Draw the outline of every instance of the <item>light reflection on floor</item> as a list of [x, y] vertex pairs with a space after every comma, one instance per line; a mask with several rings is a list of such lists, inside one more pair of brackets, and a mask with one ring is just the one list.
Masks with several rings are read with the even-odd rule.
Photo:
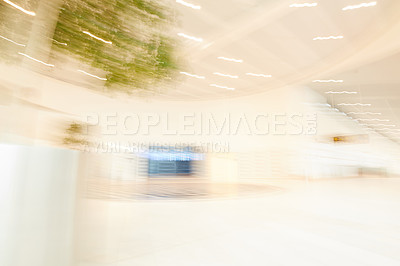
[[308, 182], [296, 180], [274, 180], [262, 181], [263, 185], [284, 188], [280, 193], [266, 193], [258, 194], [253, 197], [218, 198], [207, 200], [184, 200], [128, 201], [88, 199], [82, 200], [78, 222], [77, 253], [77, 265], [83, 266], [102, 265], [118, 266], [133, 265], [268, 265], [400, 265], [400, 255], [398, 249], [400, 242], [400, 178], [356, 178], [354, 179], [313, 181]]

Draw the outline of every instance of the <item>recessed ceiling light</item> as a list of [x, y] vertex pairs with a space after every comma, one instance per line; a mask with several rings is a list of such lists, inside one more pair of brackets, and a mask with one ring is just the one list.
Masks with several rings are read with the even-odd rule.
[[210, 86], [214, 87], [221, 88], [229, 90], [234, 90], [236, 89], [224, 86], [214, 84], [210, 84]]
[[184, 33], [178, 33], [177, 35], [182, 37], [188, 39], [198, 42], [203, 42], [203, 39], [202, 38], [198, 38], [193, 36], [188, 35]]
[[35, 12], [30, 11], [26, 10], [23, 8], [12, 2], [8, 0], [2, 0], [5, 2], [10, 5], [26, 14], [33, 16], [37, 15], [35, 13]]
[[269, 78], [273, 76], [271, 75], [259, 74], [251, 73], [247, 73], [245, 74], [249, 76], [260, 77]]
[[14, 44], [16, 44], [16, 45], [25, 47], [26, 45], [18, 43], [12, 40], [0, 35], [0, 39], [1, 38]]
[[69, 44], [61, 42], [60, 42], [54, 39], [52, 40], [58, 44], [66, 46]]
[[200, 76], [198, 75], [192, 74], [185, 72], [180, 72], [181, 74], [192, 77], [200, 79], [205, 79], [205, 77], [204, 76]]
[[19, 52], [17, 53], [32, 60], [45, 65], [50, 67], [54, 67], [54, 65], [53, 64], [49, 64], [42, 61], [34, 58], [26, 54]]
[[342, 9], [343, 11], [356, 9], [364, 7], [369, 7], [374, 6], [378, 3], [374, 2], [370, 2], [368, 3], [363, 3], [355, 5], [351, 5], [347, 6]]
[[83, 33], [88, 35], [92, 37], [93, 38], [108, 44], [112, 44], [112, 43], [111, 41], [107, 41], [99, 37], [94, 35], [91, 33], [87, 31], [82, 31]]
[[212, 73], [215, 75], [226, 77], [237, 79], [239, 77], [237, 76], [226, 74], [224, 74], [217, 72]]
[[342, 39], [345, 37], [341, 36], [334, 36], [320, 37], [321, 36], [313, 38], [313, 40], [327, 40], [331, 39], [335, 40], [338, 39]]
[[196, 5], [186, 2], [182, 0], [176, 0], [176, 2], [185, 6], [195, 9], [199, 10], [200, 8], [201, 10], [201, 6]]
[[82, 70], [77, 70], [77, 71], [89, 76], [96, 78], [100, 80], [108, 80], [106, 78], [102, 78], [95, 75], [94, 75]]
[[294, 3], [296, 4], [292, 4], [288, 7], [314, 7], [318, 5], [317, 3], [306, 3], [300, 4]]
[[222, 57], [219, 57], [217, 58], [222, 60], [234, 62], [241, 63], [244, 61], [240, 59], [227, 58], [225, 57], [220, 56]]

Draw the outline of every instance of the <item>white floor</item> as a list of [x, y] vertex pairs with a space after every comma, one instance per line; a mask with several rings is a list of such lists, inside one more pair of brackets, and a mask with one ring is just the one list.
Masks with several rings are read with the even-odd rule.
[[108, 265], [106, 266], [160, 265], [166, 266], [261, 265], [400, 265], [400, 178], [358, 178], [358, 179], [330, 180], [308, 182], [291, 180], [285, 181], [271, 180], [264, 183], [285, 188], [282, 192], [236, 199], [221, 199], [190, 201], [124, 201], [85, 200], [81, 205], [81, 215], [77, 218], [78, 228], [76, 244], [78, 266]]

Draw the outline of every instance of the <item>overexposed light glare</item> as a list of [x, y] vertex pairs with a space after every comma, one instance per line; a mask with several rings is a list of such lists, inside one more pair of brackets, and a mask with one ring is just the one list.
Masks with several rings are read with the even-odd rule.
[[371, 2], [367, 3], [363, 3], [355, 5], [351, 5], [347, 6], [342, 9], [344, 11], [348, 10], [352, 10], [364, 7], [369, 7], [374, 6], [378, 3], [376, 2]]
[[340, 106], [371, 106], [371, 104], [355, 103], [341, 103], [336, 105]]
[[205, 79], [205, 77], [204, 76], [200, 76], [198, 75], [192, 74], [185, 72], [180, 72], [181, 74], [192, 77], [200, 79]]
[[380, 115], [383, 113], [369, 112], [348, 112], [348, 114], [364, 115]]
[[342, 80], [315, 80], [312, 82], [327, 83], [341, 83], [344, 81]]
[[260, 77], [269, 78], [273, 76], [271, 75], [259, 74], [251, 73], [247, 73], [245, 74], [249, 76]]
[[318, 5], [317, 3], [304, 3], [300, 4], [297, 3], [293, 4], [292, 4], [288, 7], [314, 7]]
[[238, 76], [226, 74], [224, 74], [217, 72], [215, 72], [212, 74], [224, 77], [227, 77], [237, 79], [238, 77]]
[[26, 54], [19, 52], [17, 53], [32, 60], [45, 65], [50, 67], [54, 67], [54, 65], [53, 64], [49, 64], [42, 61], [34, 58]]
[[324, 93], [328, 94], [356, 94], [359, 92], [349, 91], [329, 91]]
[[54, 39], [52, 40], [58, 44], [66, 46], [69, 44], [61, 42], [60, 42]]
[[241, 63], [244, 61], [240, 59], [228, 58], [220, 56], [221, 57], [217, 57], [218, 59], [228, 61], [239, 63]]
[[198, 42], [203, 42], [203, 39], [201, 38], [199, 38], [185, 34], [186, 33], [178, 33], [177, 35], [184, 38], [192, 40]]
[[338, 39], [342, 39], [345, 37], [341, 36], [334, 36], [320, 37], [321, 36], [313, 38], [313, 40], [327, 40], [331, 39], [335, 40]]
[[16, 44], [16, 45], [25, 47], [26, 45], [18, 43], [12, 40], [0, 35], [0, 39], [1, 38], [14, 44]]
[[223, 86], [215, 84], [210, 84], [210, 86], [214, 87], [221, 88], [229, 90], [236, 90], [234, 88], [226, 87], [228, 86]]
[[100, 80], [108, 80], [106, 78], [102, 78], [95, 75], [94, 75], [82, 70], [77, 70], [77, 71], [89, 76], [96, 78]]
[[199, 10], [200, 8], [201, 10], [201, 6], [196, 5], [186, 2], [182, 0], [176, 0], [176, 2], [185, 6], [195, 9]]
[[34, 13], [36, 12], [29, 11], [23, 8], [12, 2], [8, 0], [2, 0], [5, 2], [10, 5], [26, 14], [33, 16], [37, 15]]
[[87, 31], [82, 31], [83, 33], [88, 35], [92, 37], [93, 38], [108, 44], [112, 44], [112, 43], [111, 41], [107, 41], [99, 37], [94, 35], [91, 33]]

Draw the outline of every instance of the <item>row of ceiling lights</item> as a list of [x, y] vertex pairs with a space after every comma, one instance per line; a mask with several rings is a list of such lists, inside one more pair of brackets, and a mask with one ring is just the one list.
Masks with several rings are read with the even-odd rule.
[[[178, 33], [178, 36], [194, 41], [199, 42], [203, 42], [202, 38], [195, 37], [184, 33]], [[185, 6], [188, 7], [199, 10], [201, 7], [197, 5], [183, 1], [184, 0], [176, 0], [176, 2]], [[242, 59], [229, 58], [221, 56], [220, 56], [216, 58], [222, 60], [223, 60], [235, 63], [243, 63]], [[239, 76], [235, 75], [226, 74], [218, 72], [214, 72], [213, 74], [219, 76], [235, 79], [239, 78]], [[250, 73], [246, 73], [246, 75], [256, 77], [270, 78], [273, 75], [264, 74]], [[193, 74], [186, 72], [179, 72], [182, 74], [191, 77], [201, 79], [205, 79], [205, 77], [194, 74]], [[235, 90], [235, 88], [233, 88], [226, 86], [214, 84], [210, 84], [210, 86], [230, 90]]]
[[[383, 132], [384, 130], [387, 133], [395, 133], [392, 131], [400, 131], [400, 129], [387, 128], [390, 127], [396, 127], [396, 125], [378, 124], [362, 124], [358, 122], [362, 121], [366, 121], [364, 122], [371, 121], [388, 122], [391, 120], [385, 119], [354, 119], [351, 117], [349, 117], [361, 125], [369, 127], [375, 127], [373, 128], [367, 128], [370, 130]], [[368, 3], [362, 3], [354, 5], [350, 5], [343, 8], [342, 11], [352, 10], [365, 7], [371, 7], [376, 5], [376, 2], [370, 2]], [[338, 106], [358, 106], [362, 107], [371, 106], [371, 104], [357, 103], [339, 103]], [[328, 40], [333, 39], [331, 40], [343, 39], [343, 36], [330, 36], [326, 37], [316, 37], [312, 40]], [[381, 115], [381, 113], [367, 112], [348, 112], [347, 115]], [[305, 3], [303, 4], [294, 4], [289, 7], [314, 7], [318, 5], [317, 3]], [[346, 91], [327, 91], [326, 94], [357, 94], [357, 92], [351, 91], [352, 92]], [[342, 83], [344, 80], [315, 80], [312, 82], [328, 83], [332, 82], [337, 83]], [[375, 128], [377, 127], [384, 127], [382, 128]]]

